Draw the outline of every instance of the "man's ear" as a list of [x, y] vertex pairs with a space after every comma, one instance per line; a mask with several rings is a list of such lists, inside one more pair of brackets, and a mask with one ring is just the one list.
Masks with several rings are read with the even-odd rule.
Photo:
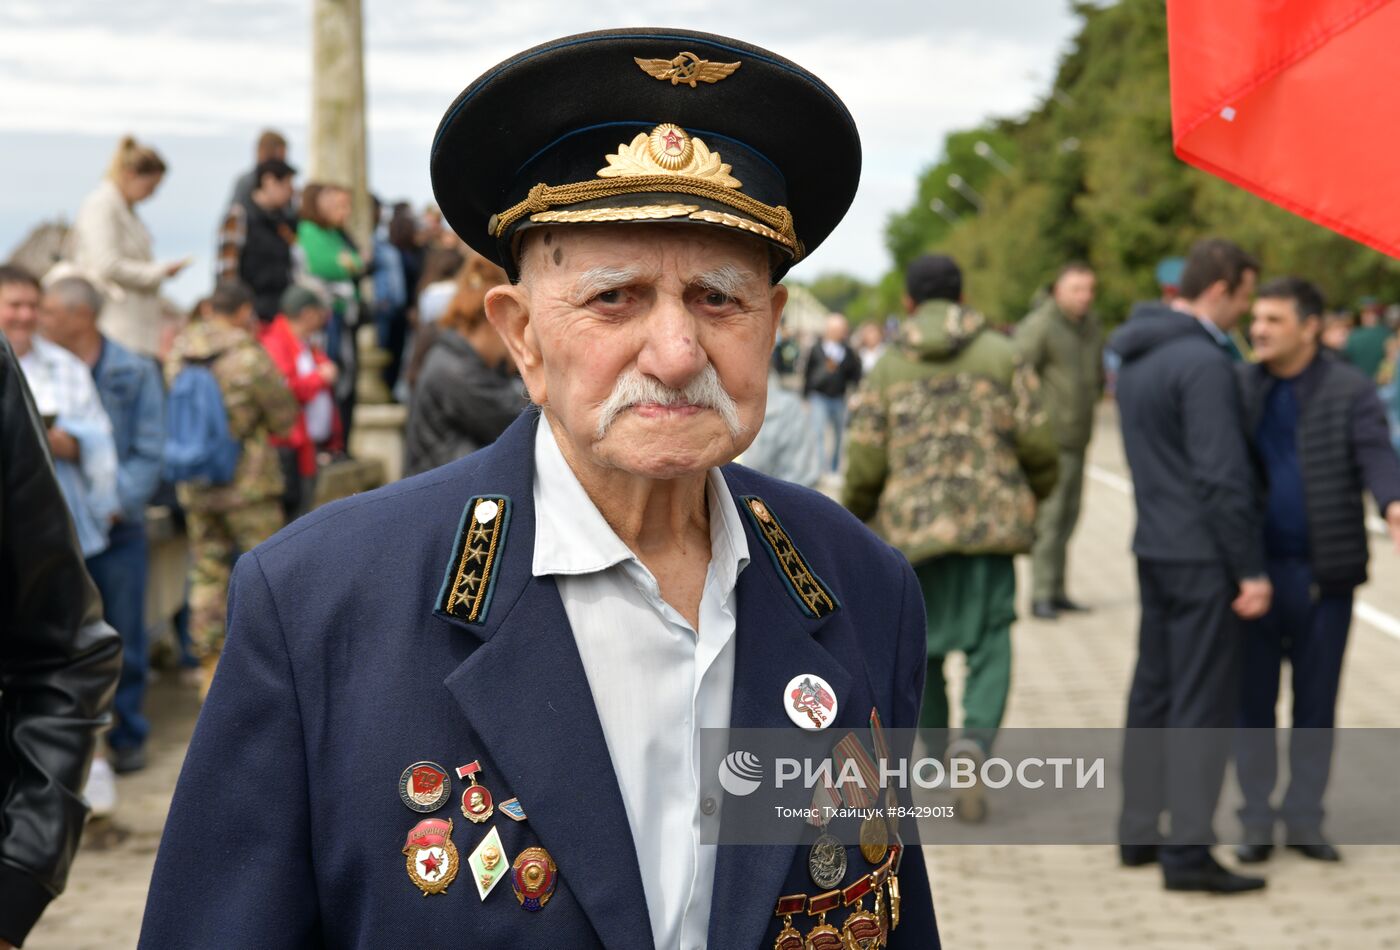
[[488, 291], [484, 300], [484, 307], [487, 317], [506, 345], [512, 360], [519, 371], [533, 403], [544, 405], [547, 401], [547, 389], [539, 343], [532, 318], [528, 291], [521, 285], [500, 285]]

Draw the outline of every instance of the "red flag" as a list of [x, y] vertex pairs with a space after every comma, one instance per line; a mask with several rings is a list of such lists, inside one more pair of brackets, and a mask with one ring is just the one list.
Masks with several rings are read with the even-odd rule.
[[1395, 65], [1400, 39], [1400, 3], [1395, 0], [1167, 0], [1174, 144], [1178, 157], [1300, 215], [1393, 256], [1400, 257], [1400, 175], [1395, 174], [1395, 155], [1400, 146], [1400, 89]]

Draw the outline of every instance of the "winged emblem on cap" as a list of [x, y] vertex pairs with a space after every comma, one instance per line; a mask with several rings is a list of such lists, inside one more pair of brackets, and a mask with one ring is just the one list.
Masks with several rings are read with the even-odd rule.
[[741, 62], [721, 63], [702, 59], [690, 52], [682, 52], [671, 60], [634, 58], [635, 63], [644, 71], [658, 80], [669, 80], [673, 86], [684, 83], [695, 89], [698, 82], [717, 83], [730, 75], [741, 66]]

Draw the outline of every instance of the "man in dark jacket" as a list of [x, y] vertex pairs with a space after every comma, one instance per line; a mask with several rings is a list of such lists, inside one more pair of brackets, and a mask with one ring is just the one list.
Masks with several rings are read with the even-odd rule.
[[[0, 948], [20, 946], [48, 903], [63, 890], [88, 808], [79, 795], [120, 669], [120, 640], [103, 621], [98, 593], [84, 569], [83, 558], [47, 453], [39, 419], [12, 350], [0, 336], [0, 562]], [[0, 307], [17, 305], [8, 295], [21, 285], [32, 291], [26, 306], [34, 306], [38, 291], [31, 283], [5, 280], [8, 268], [0, 268]]]
[[289, 210], [293, 192], [296, 170], [282, 159], [272, 158], [259, 162], [254, 171], [256, 185], [247, 197], [235, 199], [230, 206], [220, 231], [216, 278], [218, 282], [241, 282], [253, 292], [255, 313], [265, 326], [276, 317], [282, 293], [292, 284], [292, 247], [296, 241], [296, 223]]
[[[1181, 296], [1171, 305], [1140, 304], [1109, 344], [1124, 360], [1117, 386], [1125, 451], [1133, 476], [1138, 518], [1134, 542], [1142, 601], [1139, 654], [1128, 703], [1129, 738], [1124, 753], [1124, 807], [1120, 825], [1123, 863], [1133, 867], [1160, 859], [1167, 889], [1232, 893], [1263, 887], [1264, 880], [1234, 875], [1215, 862], [1208, 848], [1215, 840], [1211, 822], [1228, 759], [1228, 729], [1236, 721], [1240, 618], [1255, 619], [1267, 612], [1272, 592], [1263, 561], [1261, 519], [1226, 335], [1250, 305], [1258, 264], [1230, 241], [1207, 240], [1192, 248], [1182, 276]], [[1158, 822], [1163, 808], [1171, 815], [1171, 836], [1158, 846]]]
[[804, 375], [803, 395], [811, 402], [820, 442], [824, 449], [827, 429], [833, 431], [833, 445], [828, 470], [833, 474], [838, 470], [841, 453], [842, 434], [845, 428], [847, 395], [861, 380], [861, 365], [859, 356], [849, 344], [849, 323], [843, 315], [833, 313], [827, 317], [823, 338], [813, 345], [808, 355]]
[[[1288, 845], [1311, 859], [1337, 861], [1340, 855], [1321, 835], [1322, 799], [1328, 778], [1336, 703], [1355, 587], [1367, 580], [1368, 543], [1362, 492], [1370, 489], [1395, 541], [1400, 547], [1400, 462], [1391, 446], [1383, 408], [1366, 374], [1319, 348], [1323, 306], [1322, 294], [1308, 281], [1287, 277], [1269, 282], [1260, 291], [1250, 332], [1261, 364], [1239, 367], [1246, 422], [1268, 482], [1264, 548], [1277, 597], [1268, 615], [1246, 627], [1239, 725], [1246, 730], [1237, 746], [1237, 766], [1245, 801], [1240, 813], [1246, 840], [1236, 849], [1239, 859], [1251, 864], [1270, 857], [1276, 818], [1284, 819]], [[1287, 658], [1292, 671], [1292, 728], [1288, 789], [1278, 813], [1269, 804], [1278, 773], [1274, 728], [1282, 659]]]

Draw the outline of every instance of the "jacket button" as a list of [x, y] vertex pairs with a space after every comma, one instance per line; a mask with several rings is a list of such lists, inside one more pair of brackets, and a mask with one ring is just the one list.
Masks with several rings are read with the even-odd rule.
[[700, 809], [703, 815], [708, 816], [713, 815], [717, 809], [717, 801], [712, 797], [705, 797], [700, 804]]

